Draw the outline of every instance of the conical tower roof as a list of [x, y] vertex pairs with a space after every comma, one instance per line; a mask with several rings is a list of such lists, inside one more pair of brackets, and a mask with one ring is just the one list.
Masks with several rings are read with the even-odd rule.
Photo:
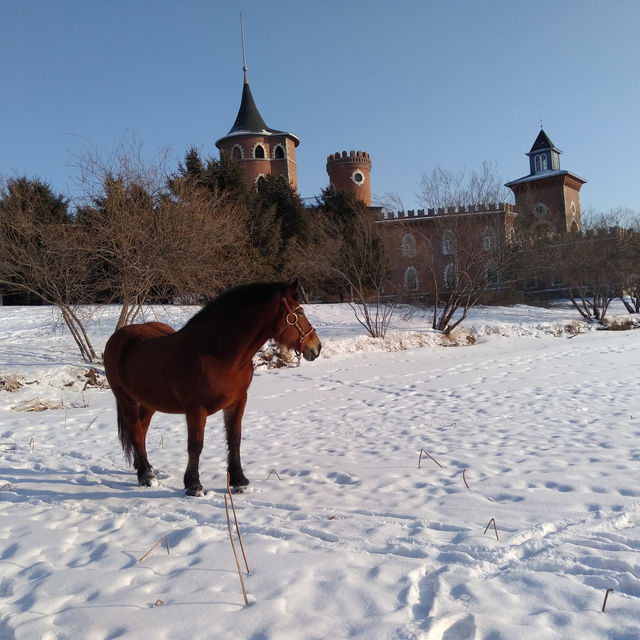
[[222, 142], [228, 138], [238, 136], [253, 135], [270, 136], [272, 135], [287, 136], [291, 138], [297, 147], [299, 143], [299, 139], [292, 134], [287, 132], [273, 129], [267, 126], [262, 117], [255, 103], [249, 84], [246, 69], [244, 71], [244, 81], [241, 102], [236, 119], [232, 127], [225, 136], [216, 141], [216, 146], [219, 147]]

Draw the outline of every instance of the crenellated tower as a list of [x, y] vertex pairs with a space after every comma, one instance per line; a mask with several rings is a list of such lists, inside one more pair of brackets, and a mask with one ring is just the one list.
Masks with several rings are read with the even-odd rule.
[[338, 190], [354, 194], [356, 198], [364, 202], [367, 207], [371, 207], [371, 196], [370, 173], [372, 164], [368, 153], [361, 151], [352, 151], [345, 151], [334, 153], [327, 158], [326, 169], [329, 176], [330, 184]]

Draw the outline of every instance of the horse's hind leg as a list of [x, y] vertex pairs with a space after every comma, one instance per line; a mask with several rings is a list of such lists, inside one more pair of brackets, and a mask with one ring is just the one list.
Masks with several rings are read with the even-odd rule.
[[[141, 486], [154, 486], [158, 484], [154, 470], [148, 460], [146, 450], [146, 437], [151, 419], [155, 411], [141, 405], [139, 405], [138, 410], [139, 417], [140, 449], [140, 455], [136, 454], [136, 458], [135, 467], [138, 472], [138, 479]], [[142, 465], [137, 461], [142, 460]], [[141, 475], [141, 468], [144, 470]]]
[[118, 398], [119, 415], [119, 422], [125, 423], [120, 426], [121, 439], [127, 456], [133, 454], [133, 465], [137, 472], [138, 481], [141, 486], [157, 486], [157, 480], [153, 469], [148, 460], [146, 450], [146, 435], [153, 411], [139, 405], [134, 401], [128, 398]]

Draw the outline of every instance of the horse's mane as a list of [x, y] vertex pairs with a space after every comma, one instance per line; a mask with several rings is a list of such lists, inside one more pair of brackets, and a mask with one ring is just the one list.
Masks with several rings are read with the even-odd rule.
[[277, 295], [282, 295], [287, 285], [285, 282], [260, 282], [236, 286], [220, 294], [206, 303], [184, 326], [187, 327], [193, 324], [207, 319], [213, 314], [218, 315], [230, 309], [234, 312], [248, 306], [255, 307], [270, 302]]

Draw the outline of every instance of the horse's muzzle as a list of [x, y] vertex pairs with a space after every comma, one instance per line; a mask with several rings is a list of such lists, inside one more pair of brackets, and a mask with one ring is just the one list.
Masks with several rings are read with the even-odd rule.
[[303, 347], [302, 354], [303, 358], [308, 361], [312, 361], [316, 359], [320, 355], [321, 349], [321, 343], [318, 339], [317, 342], [313, 344], [306, 345]]

